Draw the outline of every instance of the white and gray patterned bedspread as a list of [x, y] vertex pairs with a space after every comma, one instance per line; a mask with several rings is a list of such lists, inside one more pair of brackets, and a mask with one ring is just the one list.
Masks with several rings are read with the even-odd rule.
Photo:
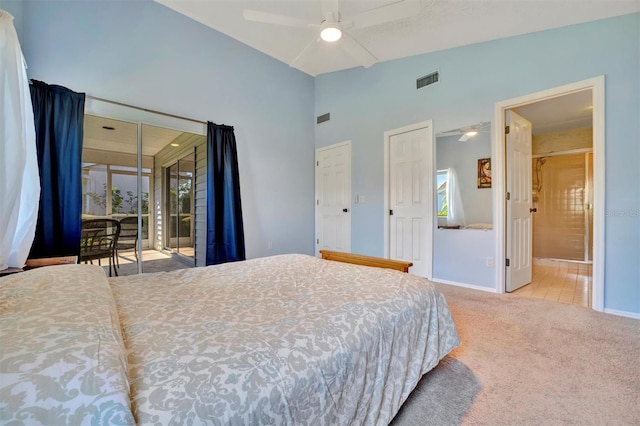
[[242, 425], [271, 424], [308, 425], [388, 424], [423, 375], [460, 343], [445, 298], [427, 280], [400, 272], [327, 261], [304, 255], [283, 255], [209, 267], [109, 279], [117, 304], [127, 350], [133, 412], [139, 424], [233, 424]]
[[134, 425], [134, 420], [130, 407], [130, 398], [124, 347], [114, 299], [102, 267], [90, 265], [67, 265], [41, 268], [0, 279], [0, 425]]

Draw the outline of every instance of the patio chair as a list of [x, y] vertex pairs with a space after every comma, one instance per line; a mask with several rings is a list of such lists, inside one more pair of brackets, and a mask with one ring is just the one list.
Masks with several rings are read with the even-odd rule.
[[101, 267], [101, 259], [107, 258], [109, 262], [109, 276], [112, 276], [112, 268], [115, 275], [119, 276], [115, 264], [115, 249], [118, 239], [120, 231], [120, 224], [117, 220], [111, 219], [90, 219], [82, 221], [81, 240], [80, 262], [89, 263], [93, 264], [95, 259]]
[[119, 260], [120, 252], [133, 249], [137, 264], [139, 262], [138, 257], [137, 245], [138, 235], [138, 218], [134, 216], [122, 218], [120, 221], [120, 232], [115, 250], [116, 262], [118, 268], [120, 267]]

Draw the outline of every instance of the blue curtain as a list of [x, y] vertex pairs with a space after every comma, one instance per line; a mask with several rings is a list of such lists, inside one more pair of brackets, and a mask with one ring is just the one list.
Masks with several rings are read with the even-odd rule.
[[82, 199], [81, 166], [83, 133], [85, 94], [74, 92], [64, 87], [33, 80], [30, 89], [35, 123], [37, 154], [41, 188], [39, 213], [34, 242], [29, 257], [36, 258], [78, 255], [80, 250]]
[[206, 264], [211, 265], [234, 261], [245, 260], [245, 250], [238, 165], [234, 131], [233, 127], [215, 124], [208, 121], [207, 126], [207, 239]]

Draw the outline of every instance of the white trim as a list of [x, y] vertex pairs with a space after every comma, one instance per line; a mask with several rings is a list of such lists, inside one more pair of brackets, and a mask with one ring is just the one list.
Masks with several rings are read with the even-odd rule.
[[[494, 223], [496, 241], [495, 252], [495, 258], [498, 266], [505, 257], [505, 172], [506, 174], [504, 145], [505, 135], [505, 111], [512, 108], [557, 97], [584, 90], [592, 90], [593, 106], [593, 180], [594, 184], [593, 193], [593, 202], [594, 206], [593, 217], [594, 225], [593, 246], [592, 309], [599, 311], [604, 311], [604, 269], [605, 255], [604, 251], [605, 209], [605, 76], [599, 76], [593, 78], [498, 102], [495, 104], [492, 147], [492, 167], [494, 171], [492, 180]], [[505, 267], [496, 267], [496, 292], [505, 293]]]
[[[384, 257], [388, 259], [390, 255], [389, 242], [389, 222], [388, 218], [389, 204], [390, 181], [389, 152], [390, 138], [395, 135], [406, 133], [425, 128], [428, 128], [431, 133], [427, 150], [432, 154], [430, 156], [432, 164], [432, 175], [430, 180], [432, 184], [428, 187], [427, 206], [431, 205], [431, 209], [433, 217], [437, 217], [434, 206], [434, 197], [435, 159], [435, 147], [432, 120], [426, 120], [421, 122], [409, 125], [384, 132], [384, 202], [383, 209]], [[430, 249], [431, 255], [426, 257], [426, 278], [431, 279], [433, 271], [433, 230], [437, 223], [431, 223], [431, 226], [427, 228], [427, 239], [426, 243]]]
[[[317, 166], [319, 159], [319, 153], [323, 151], [338, 148], [344, 146], [348, 147], [350, 164], [349, 165], [349, 203], [348, 208], [350, 213], [349, 217], [351, 222], [353, 213], [352, 204], [352, 175], [353, 163], [352, 140], [348, 140], [338, 143], [315, 149], [314, 160], [314, 200], [316, 203], [314, 206], [314, 238], [316, 241], [314, 244], [314, 250], [316, 257], [320, 257], [319, 249], [317, 241], [319, 237], [318, 224], [318, 187], [317, 176], [318, 170]], [[352, 222], [349, 225], [349, 253], [351, 250], [353, 241], [351, 241], [353, 233], [352, 228]]]
[[434, 278], [430, 281], [441, 284], [448, 285], [482, 291], [492, 293], [498, 293], [495, 288], [485, 287], [471, 284], [461, 283], [453, 281], [446, 280]]
[[640, 320], [640, 313], [630, 312], [611, 309], [604, 309], [603, 311], [604, 313], [618, 316], [631, 318], [634, 319]]
[[85, 101], [85, 106], [84, 113], [92, 115], [135, 123], [138, 122], [145, 124], [201, 135], [207, 135], [207, 127], [206, 123], [195, 122], [190, 119], [167, 115], [163, 113], [149, 110], [145, 110], [135, 107], [111, 102], [104, 100], [87, 97]]

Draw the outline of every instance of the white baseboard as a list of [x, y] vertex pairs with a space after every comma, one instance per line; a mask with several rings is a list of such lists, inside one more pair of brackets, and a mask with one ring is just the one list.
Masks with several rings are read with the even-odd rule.
[[[449, 285], [466, 288], [482, 291], [493, 293], [498, 293], [495, 288], [482, 287], [482, 286], [456, 282], [448, 280], [433, 278], [431, 281], [441, 284]], [[636, 313], [632, 312], [616, 310], [612, 309], [604, 309], [603, 313], [619, 316], [626, 317], [634, 319], [640, 319], [640, 313]]]
[[496, 289], [492, 287], [493, 288], [486, 287], [470, 284], [456, 282], [437, 278], [433, 278], [432, 281], [442, 284], [450, 285], [472, 289], [477, 290], [493, 293], [497, 293]]
[[611, 309], [604, 308], [604, 313], [620, 316], [625, 317], [636, 319], [640, 319], [640, 313], [636, 313]]

